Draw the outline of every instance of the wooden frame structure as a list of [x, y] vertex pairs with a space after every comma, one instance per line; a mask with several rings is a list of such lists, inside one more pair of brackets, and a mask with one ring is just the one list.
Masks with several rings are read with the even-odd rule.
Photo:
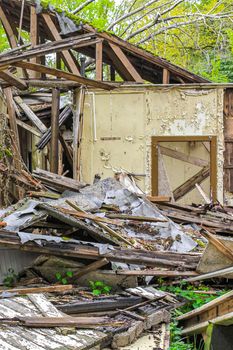
[[[68, 71], [76, 76], [76, 81], [81, 85], [86, 83], [78, 79], [81, 74], [81, 64], [80, 59], [77, 59], [77, 53], [95, 60], [95, 78], [98, 82], [103, 81], [103, 65], [108, 65], [111, 72], [111, 79], [115, 79], [115, 72], [117, 72], [123, 81], [129, 81], [139, 83], [147, 82], [164, 84], [187, 83], [205, 83], [209, 81], [169, 62], [106, 32], [100, 32], [95, 28], [88, 24], [82, 24], [78, 25], [75, 23], [77, 30], [63, 35], [60, 23], [58, 18], [60, 14], [53, 10], [38, 8], [34, 1], [26, 0], [24, 5], [23, 18], [23, 22], [20, 21], [21, 15], [22, 0], [0, 0], [0, 18], [9, 41], [10, 47], [15, 49], [15, 55], [11, 52], [11, 57], [0, 55], [0, 78], [22, 89], [27, 87], [36, 78], [40, 80], [43, 73], [43, 79], [45, 79], [47, 74], [52, 74], [51, 71], [46, 71], [45, 66], [45, 55], [54, 52], [58, 53]], [[6, 68], [13, 66], [22, 67], [25, 73], [24, 78], [29, 77], [26, 71], [26, 59], [30, 59], [30, 67], [27, 68], [35, 72], [30, 74], [30, 78], [20, 82], [16, 80], [12, 82], [12, 76], [5, 77], [7, 73]], [[31, 48], [25, 49], [22, 37], [18, 43], [19, 33], [19, 23], [22, 24], [22, 30], [30, 33]], [[54, 75], [60, 78], [67, 78], [54, 70]], [[24, 48], [16, 47], [22, 44]], [[4, 68], [4, 75], [1, 73]], [[90, 86], [95, 86], [90, 82]], [[95, 87], [99, 87], [96, 82]]]
[[[204, 179], [210, 176], [210, 188], [214, 202], [217, 198], [217, 136], [152, 136], [151, 153], [151, 180], [152, 196], [158, 196], [159, 180], [159, 162], [158, 164], [159, 156], [158, 150], [159, 148], [159, 144], [165, 142], [210, 142], [210, 162], [209, 166], [205, 164], [201, 161], [198, 165], [203, 167], [201, 171], [194, 175], [191, 179], [187, 180], [188, 183], [192, 178], [192, 184], [185, 183], [184, 185], [188, 185], [189, 187], [184, 194], [188, 193], [188, 192], [194, 188], [192, 185], [193, 183], [195, 187], [195, 182], [200, 183], [202, 178]], [[196, 158], [192, 157], [188, 159], [184, 159], [184, 154], [183, 159], [179, 158], [181, 160], [194, 164]], [[175, 200], [181, 198], [175, 198]]]

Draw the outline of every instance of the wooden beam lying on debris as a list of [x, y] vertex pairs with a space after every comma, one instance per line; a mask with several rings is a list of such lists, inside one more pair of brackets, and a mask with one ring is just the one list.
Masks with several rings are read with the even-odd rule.
[[40, 287], [26, 288], [22, 288], [4, 289], [0, 290], [0, 299], [6, 292], [6, 294], [9, 293], [16, 295], [34, 294], [43, 293], [53, 293], [69, 291], [73, 289], [73, 285], [55, 285], [53, 286]]
[[73, 274], [72, 280], [73, 279], [78, 279], [87, 274], [90, 272], [95, 271], [100, 268], [108, 264], [109, 262], [106, 258], [102, 258], [104, 259], [98, 260], [88, 265], [83, 268], [78, 272]]
[[[165, 252], [168, 254], [159, 254], [162, 252], [156, 252], [137, 249], [120, 249], [113, 245], [109, 251], [109, 246], [102, 243], [96, 246], [90, 242], [77, 241], [75, 242], [64, 241], [60, 240], [59, 243], [47, 241], [46, 238], [51, 238], [51, 236], [46, 237], [44, 234], [43, 246], [40, 246], [33, 241], [36, 239], [34, 234], [27, 233], [27, 237], [31, 237], [31, 240], [23, 244], [21, 242], [17, 233], [0, 229], [0, 246], [8, 248], [45, 254], [50, 254], [58, 256], [68, 256], [76, 258], [80, 258], [94, 260], [100, 260], [104, 258], [110, 261], [115, 261], [155, 267], [174, 268], [179, 267], [179, 270], [192, 270], [196, 269], [199, 260], [199, 256], [187, 254], [176, 254], [169, 252]], [[71, 218], [68, 218], [71, 226], [80, 228], [84, 231], [94, 233], [95, 237], [101, 237], [101, 241], [103, 242], [103, 238], [100, 232], [96, 228]], [[54, 217], [56, 212], [54, 208], [52, 211], [48, 210], [48, 206], [44, 204], [40, 204], [41, 207]], [[65, 222], [67, 216], [61, 220], [61, 221]], [[100, 254], [100, 248], [105, 252]]]
[[25, 68], [43, 73], [50, 75], [56, 76], [56, 77], [78, 82], [81, 85], [85, 85], [89, 86], [106, 90], [111, 90], [115, 88], [116, 87], [111, 84], [100, 82], [86, 78], [67, 72], [53, 68], [42, 65], [24, 61], [20, 62], [14, 63], [14, 66]]
[[86, 184], [70, 178], [56, 174], [54, 174], [48, 171], [40, 169], [37, 168], [37, 169], [33, 171], [33, 176], [43, 183], [45, 185], [49, 187], [51, 187], [57, 190], [57, 191], [64, 192], [65, 190], [69, 190], [77, 192], [79, 192], [80, 189], [85, 187], [87, 185]]
[[75, 317], [65, 316], [63, 317], [24, 317], [4, 318], [0, 318], [0, 324], [2, 325], [21, 326], [33, 328], [44, 328], [67, 327], [72, 327], [80, 329], [84, 328], [85, 329], [95, 328], [101, 325], [104, 327], [119, 327], [124, 325], [125, 321], [114, 321], [106, 317]]

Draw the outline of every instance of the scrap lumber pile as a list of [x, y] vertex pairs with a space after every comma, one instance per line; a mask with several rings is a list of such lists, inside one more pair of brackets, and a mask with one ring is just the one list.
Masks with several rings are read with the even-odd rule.
[[14, 349], [23, 348], [32, 349], [36, 347], [42, 349], [81, 349], [79, 350], [102, 348], [108, 346], [115, 349], [129, 345], [147, 330], [153, 327], [155, 340], [154, 344], [158, 344], [163, 349], [168, 349], [169, 340], [168, 325], [170, 318], [170, 311], [182, 303], [169, 293], [162, 292], [152, 288], [131, 288], [121, 295], [114, 295], [96, 298], [85, 290], [77, 289], [71, 286], [57, 286], [38, 288], [15, 289], [10, 292], [4, 291], [0, 299], [0, 343], [3, 349]]
[[[53, 293], [51, 300], [63, 314], [55, 317], [44, 315], [44, 319], [25, 314], [22, 318], [19, 314], [8, 317], [3, 317], [0, 321], [6, 327], [21, 329], [23, 335], [28, 332], [40, 332], [43, 324], [43, 335], [48, 327], [55, 332], [55, 327], [68, 327], [77, 328], [77, 337], [81, 332], [78, 328], [90, 328], [104, 339], [104, 344], [113, 348], [123, 347], [134, 341], [145, 332], [153, 328], [156, 344], [163, 342], [163, 349], [168, 349], [168, 327], [171, 310], [179, 306], [184, 301], [175, 299], [171, 294], [159, 291], [150, 286], [144, 287], [145, 283], [149, 283], [158, 277], [175, 278], [197, 276], [196, 269], [201, 256], [197, 243], [190, 237], [189, 232], [165, 216], [143, 195], [130, 191], [118, 180], [111, 178], [99, 181], [92, 185], [80, 184], [77, 180], [74, 191], [61, 176], [37, 170], [41, 183], [45, 189], [29, 196], [15, 205], [1, 211], [1, 219], [5, 226], [0, 232], [1, 257], [4, 258], [4, 249], [13, 253], [18, 250], [25, 254], [34, 254], [31, 264], [21, 271], [15, 282], [19, 288], [2, 292], [3, 303], [9, 303], [20, 295], [28, 292], [24, 289], [29, 286], [28, 295], [37, 291]], [[90, 281], [101, 281], [111, 292], [110, 296], [102, 294], [95, 296], [90, 289]], [[65, 279], [68, 284], [64, 290], [56, 284]], [[53, 178], [58, 180], [48, 184], [47, 179]], [[61, 293], [57, 298], [54, 293]], [[70, 284], [78, 286], [74, 289]], [[196, 248], [197, 252], [190, 252]]]

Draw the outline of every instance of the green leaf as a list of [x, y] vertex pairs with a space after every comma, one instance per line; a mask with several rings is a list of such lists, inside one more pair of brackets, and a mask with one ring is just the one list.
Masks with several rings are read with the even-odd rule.
[[57, 272], [55, 275], [56, 278], [59, 282], [62, 278], [62, 277], [61, 273]]
[[66, 278], [62, 278], [61, 283], [62, 281], [63, 286], [64, 285], [68, 284], [68, 282]]
[[66, 276], [70, 278], [73, 277], [73, 272], [71, 271], [67, 271], [66, 274]]
[[96, 281], [95, 284], [96, 287], [100, 287], [101, 288], [105, 286], [103, 282], [101, 281]]
[[93, 292], [92, 292], [94, 296], [97, 296], [101, 295], [101, 291], [98, 289], [94, 289]]

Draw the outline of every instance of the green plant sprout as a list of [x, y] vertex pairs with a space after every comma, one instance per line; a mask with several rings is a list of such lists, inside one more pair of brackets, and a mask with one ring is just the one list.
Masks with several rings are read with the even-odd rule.
[[112, 288], [101, 281], [97, 281], [93, 282], [94, 281], [89, 281], [89, 284], [91, 289], [94, 296], [107, 295], [109, 294]]
[[73, 276], [73, 272], [71, 271], [66, 271], [66, 273], [64, 274], [62, 274], [59, 272], [56, 273], [55, 276], [58, 282], [62, 283], [63, 285], [67, 285], [69, 282], [69, 278], [70, 280]]

